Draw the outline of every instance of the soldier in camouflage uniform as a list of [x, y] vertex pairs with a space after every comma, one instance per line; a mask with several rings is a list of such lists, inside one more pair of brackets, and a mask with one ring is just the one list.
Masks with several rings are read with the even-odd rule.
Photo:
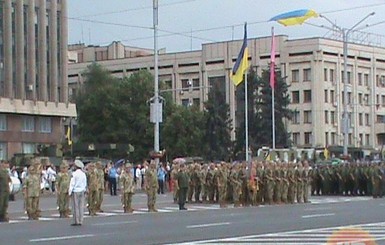
[[258, 190], [257, 191], [257, 204], [262, 204], [264, 201], [264, 193], [265, 187], [263, 184], [264, 173], [263, 164], [261, 163], [257, 163], [256, 178], [256, 185]]
[[198, 203], [202, 201], [200, 201], [201, 187], [201, 165], [197, 163], [198, 164], [195, 164], [192, 174], [191, 179], [193, 183], [194, 189], [194, 194], [195, 202]]
[[190, 164], [189, 166], [188, 164], [188, 171], [187, 171], [189, 178], [189, 183], [188, 187], [187, 198], [189, 203], [192, 203], [192, 199], [195, 189], [195, 183], [193, 179], [194, 172], [194, 164]]
[[288, 202], [288, 191], [289, 187], [288, 172], [288, 168], [287, 164], [283, 164], [281, 168], [281, 202], [285, 204], [289, 203]]
[[303, 177], [303, 167], [301, 162], [299, 162], [297, 166], [296, 172], [295, 173], [295, 177], [297, 185], [297, 203], [301, 203], [303, 202], [302, 197], [303, 199], [303, 182], [304, 184]]
[[179, 165], [178, 163], [174, 163], [173, 166], [171, 173], [171, 179], [173, 186], [173, 197], [174, 203], [178, 203], [178, 188], [176, 188], [177, 183], [177, 179], [176, 179], [179, 169]]
[[208, 194], [208, 186], [206, 182], [206, 180], [208, 169], [208, 164], [203, 164], [200, 175], [201, 182], [202, 202], [205, 203], [207, 202]]
[[151, 162], [149, 168], [146, 170], [145, 175], [145, 192], [146, 190], [148, 201], [147, 199], [148, 211], [151, 212], [157, 212], [157, 209], [155, 208], [156, 198], [156, 194], [159, 187], [158, 185], [157, 176], [156, 166], [155, 162]]
[[288, 192], [288, 203], [293, 204], [295, 203], [296, 192], [296, 188], [297, 184], [295, 174], [295, 166], [293, 163], [289, 163], [289, 167], [287, 173], [287, 178], [289, 183]]
[[87, 177], [88, 197], [88, 206], [89, 214], [90, 216], [94, 216], [96, 215], [97, 207], [96, 208], [97, 202], [97, 194], [99, 186], [98, 185], [98, 178], [97, 174], [95, 170], [95, 164], [90, 162], [87, 166], [87, 171], [86, 175]]
[[243, 161], [242, 166], [239, 171], [240, 171], [239, 176], [242, 182], [242, 193], [240, 197], [240, 201], [242, 205], [243, 206], [247, 206], [249, 205], [248, 194], [248, 180], [247, 167], [247, 163]]
[[269, 164], [266, 164], [265, 168], [266, 167], [264, 175], [265, 196], [265, 203], [267, 203], [271, 205], [273, 204], [274, 188], [275, 183], [273, 167], [272, 163]]
[[223, 208], [227, 207], [226, 202], [226, 198], [227, 188], [226, 190], [227, 184], [227, 180], [228, 174], [226, 170], [226, 166], [222, 164], [221, 163], [218, 167], [218, 169], [214, 177], [215, 178], [215, 182], [218, 188], [218, 193], [219, 197], [218, 201], [220, 205], [221, 208]]
[[0, 222], [9, 222], [8, 211], [7, 213], [8, 207], [9, 195], [10, 193], [9, 184], [11, 181], [8, 171], [9, 166], [8, 162], [4, 162], [0, 163]]
[[251, 205], [253, 206], [257, 206], [257, 196], [258, 190], [257, 173], [256, 167], [254, 163], [252, 163], [251, 166], [250, 177], [249, 175], [248, 182], [248, 187], [247, 185], [248, 193], [248, 200], [249, 200]]
[[[215, 170], [215, 166], [214, 163], [212, 163], [210, 164], [210, 168], [208, 171], [206, 175], [206, 183], [208, 190], [209, 201], [210, 203], [214, 203], [214, 197], [216, 193], [214, 192], [216, 191], [215, 180], [214, 178], [217, 170]], [[218, 201], [217, 199], [216, 201]]]
[[28, 219], [31, 220], [38, 220], [38, 219], [40, 215], [39, 208], [40, 186], [40, 182], [41, 172], [40, 163], [36, 161], [28, 168], [28, 176], [25, 181], [23, 186], [25, 194], [26, 199]]
[[104, 180], [104, 173], [103, 166], [101, 162], [97, 162], [95, 171], [96, 171], [98, 187], [97, 191], [96, 206], [96, 211], [99, 212], [103, 212], [103, 210], [101, 208], [102, 202], [103, 204], [104, 190], [105, 185]]
[[309, 188], [311, 184], [311, 174], [312, 174], [307, 161], [304, 161], [303, 177], [302, 176], [303, 182], [303, 199], [305, 203], [309, 203]]
[[124, 170], [120, 176], [120, 183], [119, 183], [121, 188], [122, 194], [121, 201], [122, 199], [122, 205], [125, 213], [131, 213], [134, 211], [131, 206], [132, 202], [132, 198], [135, 192], [135, 189], [134, 178], [131, 171], [132, 167], [132, 165], [128, 163], [127, 165], [126, 163]]
[[382, 173], [380, 167], [381, 166], [375, 165], [373, 167], [371, 179], [373, 188], [372, 193], [373, 191], [373, 198], [383, 197], [381, 195], [381, 191]]
[[273, 199], [275, 204], [281, 204], [281, 192], [282, 186], [281, 188], [282, 183], [281, 172], [281, 164], [278, 164], [274, 165], [274, 173], [275, 181], [274, 190]]
[[63, 162], [60, 166], [60, 171], [57, 175], [56, 183], [57, 197], [57, 202], [59, 209], [60, 218], [68, 218], [70, 213], [69, 206], [69, 194], [68, 194], [71, 176], [68, 173], [68, 169], [69, 167], [67, 163]]
[[232, 192], [233, 197], [232, 198], [234, 203], [234, 207], [238, 207], [240, 206], [240, 202], [239, 199], [242, 189], [242, 185], [241, 181], [239, 177], [239, 171], [240, 165], [238, 164], [236, 165], [234, 165], [231, 171], [229, 179], [230, 179], [232, 185], [232, 189], [233, 193]]

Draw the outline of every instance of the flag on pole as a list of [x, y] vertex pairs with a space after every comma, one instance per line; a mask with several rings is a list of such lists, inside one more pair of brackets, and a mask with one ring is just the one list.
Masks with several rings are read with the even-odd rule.
[[71, 130], [71, 125], [68, 125], [66, 135], [66, 137], [68, 145], [72, 145]]
[[271, 55], [270, 72], [270, 85], [273, 90], [275, 86], [275, 40], [274, 31], [274, 27], [272, 27], [272, 31], [271, 48]]
[[289, 26], [303, 24], [307, 20], [310, 18], [320, 16], [314, 10], [308, 9], [300, 9], [302, 10], [297, 10], [281, 14], [274, 17], [269, 20], [272, 21], [276, 21], [281, 24], [285, 26]]
[[235, 64], [232, 70], [231, 78], [234, 84], [237, 86], [243, 81], [243, 76], [247, 70], [249, 65], [248, 58], [247, 36], [247, 25], [245, 22], [244, 31], [244, 38], [242, 47], [238, 56]]

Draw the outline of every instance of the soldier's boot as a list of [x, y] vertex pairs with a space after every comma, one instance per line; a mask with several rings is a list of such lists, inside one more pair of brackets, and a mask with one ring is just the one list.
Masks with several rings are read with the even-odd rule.
[[37, 218], [41, 217], [41, 210], [40, 209], [36, 211], [36, 214]]
[[240, 207], [241, 206], [239, 201], [235, 201], [237, 202], [234, 202], [234, 207]]
[[59, 218], [64, 218], [64, 212], [60, 211], [59, 212]]
[[224, 203], [226, 202], [220, 202], [220, 208], [225, 208], [228, 206]]
[[35, 220], [39, 220], [39, 216], [40, 217], [38, 212], [37, 212], [33, 214], [32, 215], [32, 219]]

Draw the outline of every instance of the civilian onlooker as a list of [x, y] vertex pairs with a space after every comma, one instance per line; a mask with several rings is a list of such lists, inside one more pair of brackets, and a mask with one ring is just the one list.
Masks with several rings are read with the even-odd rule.
[[118, 174], [117, 170], [114, 165], [112, 165], [108, 172], [109, 179], [110, 185], [110, 192], [111, 196], [116, 196], [117, 194], [117, 180]]
[[138, 190], [141, 189], [141, 166], [140, 164], [136, 166], [134, 174], [134, 179], [136, 186], [137, 191]]
[[166, 172], [165, 168], [164, 168], [161, 163], [160, 166], [159, 166], [157, 171], [158, 187], [158, 194], [164, 194], [164, 188]]
[[141, 187], [143, 190], [144, 186], [145, 178], [145, 173], [148, 167], [148, 163], [149, 162], [145, 161], [144, 160], [143, 165], [141, 169]]
[[52, 193], [55, 193], [56, 174], [55, 168], [56, 167], [51, 164], [49, 164], [47, 170], [47, 180], [48, 178], [49, 187]]

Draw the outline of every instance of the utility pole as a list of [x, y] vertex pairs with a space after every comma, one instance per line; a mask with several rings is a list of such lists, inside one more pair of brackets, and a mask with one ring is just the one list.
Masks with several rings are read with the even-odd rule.
[[[154, 116], [154, 149], [155, 153], [158, 153], [160, 149], [159, 142], [159, 125], [162, 120], [162, 103], [158, 100], [160, 100], [159, 96], [159, 92], [158, 69], [158, 35], [157, 31], [158, 27], [158, 0], [153, 0], [153, 18], [154, 40], [154, 95], [152, 103]], [[155, 158], [155, 159], [157, 166], [159, 162], [159, 158]]]

